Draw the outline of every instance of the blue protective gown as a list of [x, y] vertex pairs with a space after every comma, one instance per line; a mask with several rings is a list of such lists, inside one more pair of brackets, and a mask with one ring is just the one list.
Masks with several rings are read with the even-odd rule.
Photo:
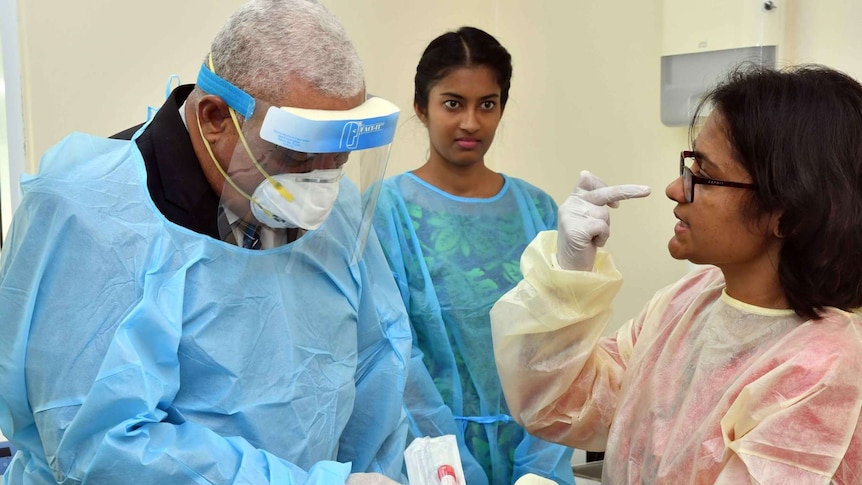
[[24, 195], [0, 263], [0, 428], [19, 451], [5, 474], [5, 484], [83, 483], [140, 484], [236, 483], [319, 484], [343, 483], [351, 470], [380, 472], [399, 479], [406, 433], [401, 401], [410, 346], [409, 324], [378, 241], [371, 235], [363, 261], [350, 266], [344, 241], [355, 241], [355, 221], [343, 208], [358, 207], [358, 192], [345, 180], [337, 207], [323, 226], [291, 244], [266, 251], [249, 251], [194, 232], [167, 221], [149, 199], [143, 160], [135, 142], [73, 134], [44, 156], [38, 175], [23, 182]]
[[509, 416], [494, 362], [489, 313], [493, 303], [520, 280], [519, 259], [526, 246], [540, 231], [556, 228], [557, 205], [549, 195], [520, 179], [507, 177], [500, 192], [492, 198], [478, 199], [453, 196], [429, 184], [409, 172], [384, 180], [376, 211], [374, 224], [408, 310], [414, 334], [414, 345], [405, 398], [412, 436], [432, 436], [456, 434], [468, 484], [510, 484], [525, 473], [534, 473], [564, 483], [574, 483], [570, 463], [572, 450], [528, 435]]

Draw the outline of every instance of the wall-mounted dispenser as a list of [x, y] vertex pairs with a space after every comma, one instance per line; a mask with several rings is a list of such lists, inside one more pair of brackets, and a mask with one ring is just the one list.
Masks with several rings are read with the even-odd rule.
[[686, 126], [690, 122], [694, 110], [705, 93], [732, 68], [743, 62], [751, 62], [775, 68], [778, 58], [778, 49], [783, 40], [786, 2], [779, 0], [663, 0], [662, 52], [661, 65], [661, 122], [667, 126]]

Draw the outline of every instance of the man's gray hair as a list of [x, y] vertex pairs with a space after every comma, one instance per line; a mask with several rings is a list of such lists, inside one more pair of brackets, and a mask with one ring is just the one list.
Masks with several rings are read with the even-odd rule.
[[211, 48], [212, 59], [217, 74], [257, 98], [276, 104], [288, 95], [290, 88], [288, 80], [301, 80], [323, 93], [338, 98], [353, 97], [364, 89], [364, 75], [360, 59], [344, 28], [335, 16], [316, 0], [250, 0], [234, 12], [213, 40]]

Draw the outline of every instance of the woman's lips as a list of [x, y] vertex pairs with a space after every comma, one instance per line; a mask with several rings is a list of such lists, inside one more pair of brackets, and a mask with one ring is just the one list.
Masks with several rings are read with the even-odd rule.
[[677, 217], [678, 221], [676, 225], [674, 227], [674, 232], [675, 234], [679, 234], [685, 232], [689, 230], [689, 227], [687, 223], [681, 219], [675, 214], [673, 214]]
[[456, 140], [457, 145], [464, 149], [474, 149], [480, 142], [476, 139], [463, 138]]

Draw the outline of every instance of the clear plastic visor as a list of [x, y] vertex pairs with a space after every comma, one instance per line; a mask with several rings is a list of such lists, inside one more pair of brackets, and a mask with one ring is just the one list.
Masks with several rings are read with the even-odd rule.
[[247, 102], [229, 101], [228, 96], [222, 96], [232, 108], [236, 105], [245, 110], [245, 115], [237, 111], [234, 122], [239, 137], [230, 160], [213, 160], [225, 180], [222, 192], [219, 225], [222, 239], [248, 249], [268, 250], [291, 244], [308, 252], [318, 252], [315, 261], [337, 257], [343, 266], [345, 256], [351, 265], [361, 257], [370, 231], [371, 220], [388, 159], [398, 117], [398, 107], [381, 98], [370, 96], [358, 107], [346, 111], [314, 110], [275, 106], [257, 99]]

